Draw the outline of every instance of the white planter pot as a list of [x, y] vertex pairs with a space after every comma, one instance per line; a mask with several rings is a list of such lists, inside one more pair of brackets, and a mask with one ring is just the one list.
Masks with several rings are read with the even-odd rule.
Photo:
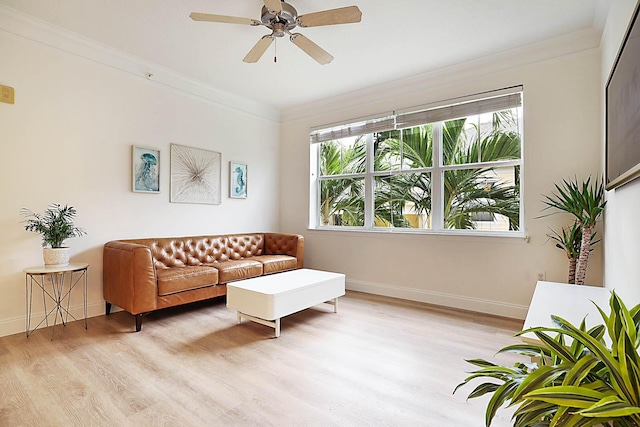
[[56, 267], [60, 267], [65, 266], [69, 264], [70, 254], [70, 248], [66, 247], [61, 248], [43, 248], [43, 252], [44, 264], [47, 266]]

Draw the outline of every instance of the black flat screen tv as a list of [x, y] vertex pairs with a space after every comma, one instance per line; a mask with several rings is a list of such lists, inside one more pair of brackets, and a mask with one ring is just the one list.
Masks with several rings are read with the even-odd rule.
[[606, 86], [606, 160], [605, 164], [606, 188], [608, 190], [621, 186], [640, 176], [640, 21], [638, 17], [640, 10], [640, 0], [635, 8], [633, 15], [614, 64]]

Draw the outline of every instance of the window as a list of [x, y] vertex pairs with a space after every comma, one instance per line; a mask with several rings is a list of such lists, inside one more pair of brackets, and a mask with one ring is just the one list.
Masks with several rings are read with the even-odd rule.
[[520, 188], [522, 164], [522, 89], [518, 87], [490, 94], [483, 98], [419, 111], [399, 114], [315, 131], [311, 133], [311, 204], [311, 227], [318, 228], [424, 231], [474, 230], [478, 232], [511, 233], [521, 230], [522, 200]]

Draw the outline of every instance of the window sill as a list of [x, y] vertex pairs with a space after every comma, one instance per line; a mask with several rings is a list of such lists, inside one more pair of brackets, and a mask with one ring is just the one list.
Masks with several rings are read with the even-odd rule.
[[483, 232], [463, 230], [442, 230], [442, 231], [422, 229], [418, 230], [414, 229], [369, 229], [338, 227], [308, 227], [307, 230], [313, 233], [317, 232], [322, 233], [340, 234], [342, 235], [346, 233], [368, 236], [379, 236], [383, 235], [392, 236], [433, 236], [449, 238], [453, 237], [490, 238], [500, 238], [522, 240], [529, 243], [529, 235], [524, 231], [513, 232], [485, 231]]

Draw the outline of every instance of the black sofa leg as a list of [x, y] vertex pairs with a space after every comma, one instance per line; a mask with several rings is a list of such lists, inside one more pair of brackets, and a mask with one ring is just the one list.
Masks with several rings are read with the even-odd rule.
[[106, 315], [110, 315], [112, 304], [108, 302], [105, 302], [105, 311]]
[[138, 332], [141, 330], [142, 326], [142, 318], [143, 314], [138, 314], [134, 316], [135, 318], [136, 328], [136, 332]]

